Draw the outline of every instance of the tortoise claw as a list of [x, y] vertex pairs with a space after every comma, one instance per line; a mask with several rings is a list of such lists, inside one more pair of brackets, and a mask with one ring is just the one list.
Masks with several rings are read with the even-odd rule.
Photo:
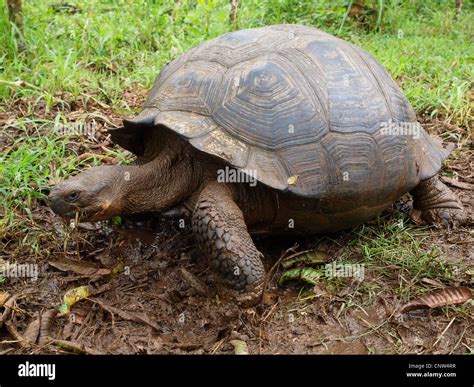
[[255, 286], [250, 289], [246, 289], [243, 291], [238, 291], [227, 287], [223, 288], [224, 293], [226, 297], [236, 302], [240, 307], [244, 308], [248, 308], [253, 307], [261, 303], [262, 299], [263, 291], [263, 283]]
[[465, 212], [463, 209], [455, 208], [434, 208], [432, 209], [428, 209], [421, 212], [421, 219], [426, 223], [431, 224], [435, 224], [445, 228], [451, 229], [455, 229], [459, 226], [464, 225], [467, 221], [467, 217]]
[[466, 223], [468, 218], [461, 202], [452, 191], [435, 176], [419, 184], [413, 192], [414, 200], [414, 207], [411, 216], [417, 223], [422, 223], [433, 224], [448, 228], [455, 228]]

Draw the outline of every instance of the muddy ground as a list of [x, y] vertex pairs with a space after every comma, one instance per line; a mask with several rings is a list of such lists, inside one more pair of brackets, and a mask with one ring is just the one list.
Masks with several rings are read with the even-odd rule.
[[[189, 228], [180, 229], [176, 220], [150, 216], [123, 219], [122, 223], [103, 222], [95, 224], [81, 224], [73, 231], [51, 212], [44, 201], [40, 200], [31, 209], [33, 221], [30, 230], [18, 230], [2, 237], [0, 258], [6, 261], [39, 264], [39, 277], [37, 281], [9, 278], [0, 289], [17, 298], [0, 331], [0, 353], [47, 353], [162, 354], [172, 353], [211, 354], [234, 354], [233, 340], [245, 341], [251, 354], [305, 353], [344, 354], [388, 353], [470, 353], [474, 332], [471, 306], [467, 315], [458, 312], [451, 307], [421, 310], [401, 315], [393, 312], [400, 306], [400, 299], [396, 291], [397, 283], [383, 283], [384, 291], [371, 297], [361, 296], [356, 306], [346, 308], [347, 294], [359, 285], [347, 279], [347, 286], [337, 293], [323, 281], [312, 290], [313, 296], [306, 299], [300, 296], [301, 285], [279, 288], [277, 281], [283, 270], [278, 267], [268, 284], [262, 305], [243, 309], [229, 299], [215, 280], [196, 247]], [[269, 270], [283, 253], [298, 243], [297, 251], [315, 248], [327, 251], [334, 260], [343, 247], [354, 238], [354, 233], [347, 231], [323, 237], [292, 238], [256, 238], [256, 245], [265, 254], [265, 267]], [[474, 235], [472, 227], [466, 226], [455, 230], [430, 229], [426, 247], [438, 245], [447, 259], [472, 265]], [[88, 284], [95, 294], [73, 306], [71, 315], [56, 317], [56, 311], [66, 290]], [[77, 154], [92, 153], [103, 154], [111, 145], [102, 130], [94, 139], [76, 138], [67, 145]], [[459, 159], [449, 161], [447, 170], [457, 170], [466, 183], [474, 183], [472, 151], [464, 150]], [[112, 274], [108, 271], [84, 274], [58, 267], [54, 262], [65, 258], [106, 269], [121, 268]], [[47, 340], [33, 344], [25, 344], [27, 326], [42, 317], [42, 335], [73, 343], [76, 347]], [[0, 117], [11, 138], [15, 137], [15, 119], [25, 114], [19, 104], [11, 112]], [[472, 218], [473, 206], [471, 190], [453, 188], [461, 197]], [[68, 112], [71, 120], [86, 119], [90, 106]], [[39, 235], [39, 253], [29, 253], [25, 246], [34, 235]], [[398, 204], [383, 216], [389, 218], [398, 211], [406, 211], [406, 206]], [[120, 118], [110, 110], [100, 113], [117, 124]], [[424, 127], [433, 134], [442, 126], [428, 121]], [[197, 277], [204, 285], [204, 289], [197, 288], [187, 273]], [[131, 93], [124, 96], [131, 106], [140, 106], [140, 98], [131, 101]], [[458, 281], [459, 285], [469, 286], [464, 278]], [[53, 116], [40, 110], [35, 115]], [[117, 161], [110, 157], [104, 161], [112, 163]], [[99, 120], [100, 127], [108, 125]], [[0, 306], [0, 315], [6, 308]]]

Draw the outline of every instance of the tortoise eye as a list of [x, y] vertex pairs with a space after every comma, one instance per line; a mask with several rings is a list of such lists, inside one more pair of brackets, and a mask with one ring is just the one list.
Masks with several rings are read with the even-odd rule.
[[70, 201], [74, 201], [78, 199], [80, 195], [80, 192], [78, 191], [73, 191], [68, 194], [68, 200]]

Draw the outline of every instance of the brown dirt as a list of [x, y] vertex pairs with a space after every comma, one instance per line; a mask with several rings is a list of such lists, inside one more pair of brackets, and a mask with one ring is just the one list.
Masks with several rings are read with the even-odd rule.
[[[180, 229], [175, 221], [153, 217], [128, 218], [120, 226], [105, 222], [77, 229], [69, 238], [66, 227], [41, 201], [32, 209], [33, 219], [30, 232], [42, 235], [39, 255], [20, 246], [19, 240], [27, 235], [24, 231], [3, 237], [0, 257], [6, 261], [22, 263], [37, 263], [41, 271], [38, 281], [10, 279], [2, 289], [18, 297], [9, 320], [22, 337], [28, 325], [39, 314], [57, 307], [68, 289], [85, 285], [102, 291], [73, 306], [73, 317], [54, 317], [50, 330], [45, 331], [49, 336], [84, 346], [79, 351], [115, 354], [142, 353], [148, 354], [163, 353], [233, 353], [232, 339], [246, 341], [250, 353], [319, 353], [342, 354], [388, 353], [467, 353], [472, 347], [473, 334], [472, 307], [468, 317], [449, 307], [415, 312], [401, 316], [392, 315], [394, 310], [401, 303], [394, 289], [397, 284], [385, 283], [383, 293], [360, 299], [357, 307], [345, 308], [346, 294], [353, 290], [354, 284], [348, 281], [347, 287], [337, 294], [322, 283], [314, 288], [314, 297], [306, 301], [298, 298], [299, 288], [279, 288], [276, 281], [281, 269], [271, 279], [262, 304], [256, 307], [244, 309], [229, 301], [200, 257], [189, 228]], [[448, 259], [473, 264], [473, 228], [463, 227], [454, 231], [432, 230], [428, 243], [437, 244]], [[102, 268], [113, 268], [122, 262], [128, 271], [110, 276], [86, 276], [56, 269], [47, 263], [63, 257], [93, 264]], [[16, 340], [11, 330], [4, 326], [0, 328], [0, 353], [64, 353], [73, 351], [50, 343], [27, 347]], [[300, 250], [318, 247], [334, 255], [354, 237], [350, 232], [342, 232], [326, 238], [306, 237], [298, 240]], [[283, 252], [295, 244], [295, 239], [267, 238], [256, 240], [257, 246], [266, 256], [265, 264], [268, 270]], [[473, 183], [471, 150], [463, 150], [457, 159], [449, 162], [448, 167], [457, 171], [467, 183]], [[104, 136], [97, 141], [71, 144], [80, 155], [86, 152], [101, 154], [110, 144]], [[183, 277], [182, 267], [204, 282], [207, 294], [201, 294]], [[455, 189], [473, 216], [472, 191]], [[116, 123], [118, 116], [110, 110], [103, 108], [101, 113]], [[18, 115], [24, 114], [27, 109], [19, 103], [15, 109]], [[429, 131], [435, 133], [441, 123], [430, 123]], [[91, 105], [68, 113], [87, 112]], [[143, 98], [136, 98], [131, 106], [139, 106]], [[12, 119], [3, 114], [0, 118], [4, 123]], [[119, 309], [111, 313], [107, 306]], [[0, 317], [5, 308], [0, 306]], [[107, 305], [102, 307], [95, 299]], [[13, 128], [9, 134], [14, 138]]]

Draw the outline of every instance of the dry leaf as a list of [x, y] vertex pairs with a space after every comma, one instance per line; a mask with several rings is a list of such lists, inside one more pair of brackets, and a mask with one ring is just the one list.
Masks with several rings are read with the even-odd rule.
[[111, 274], [111, 270], [106, 268], [99, 268], [92, 264], [73, 260], [65, 258], [61, 258], [54, 261], [49, 261], [48, 264], [62, 271], [73, 272], [81, 275], [90, 277], [97, 276], [105, 276]]
[[445, 287], [446, 286], [442, 283], [438, 281], [428, 278], [424, 277], [426, 278], [422, 278], [421, 281], [422, 282], [430, 285], [441, 289]]
[[10, 296], [10, 294], [6, 292], [0, 292], [0, 307], [2, 307]]
[[13, 296], [7, 299], [3, 306], [4, 308], [3, 314], [0, 315], [0, 329], [6, 321], [9, 319], [15, 305], [16, 299], [18, 298], [18, 294]]
[[35, 344], [38, 338], [40, 330], [40, 319], [38, 314], [28, 325], [23, 335], [24, 340], [30, 344]]
[[471, 289], [466, 287], [448, 287], [443, 289], [433, 291], [423, 295], [409, 302], [401, 308], [401, 313], [409, 312], [409, 311], [426, 308], [434, 308], [448, 305], [464, 303], [472, 298]]
[[474, 185], [469, 183], [459, 181], [450, 177], [442, 176], [441, 179], [443, 182], [451, 186], [462, 189], [467, 190], [474, 190]]
[[186, 282], [187, 283], [200, 294], [203, 295], [207, 295], [208, 293], [206, 286], [197, 277], [186, 269], [185, 268], [181, 268], [181, 273], [183, 277], [183, 278]]
[[292, 175], [294, 176], [289, 177], [287, 181], [288, 185], [295, 185], [299, 177], [299, 175]]
[[125, 320], [137, 322], [144, 323], [148, 325], [157, 331], [161, 332], [162, 330], [154, 323], [150, 320], [148, 316], [142, 314], [136, 313], [127, 312], [107, 304], [104, 302], [97, 299], [92, 300], [95, 302], [108, 312], [112, 314], [116, 314]]
[[41, 314], [40, 329], [39, 333], [38, 344], [41, 346], [45, 344], [46, 344], [48, 338], [51, 336], [50, 331], [51, 326], [53, 321], [58, 313], [56, 309], [49, 309]]

